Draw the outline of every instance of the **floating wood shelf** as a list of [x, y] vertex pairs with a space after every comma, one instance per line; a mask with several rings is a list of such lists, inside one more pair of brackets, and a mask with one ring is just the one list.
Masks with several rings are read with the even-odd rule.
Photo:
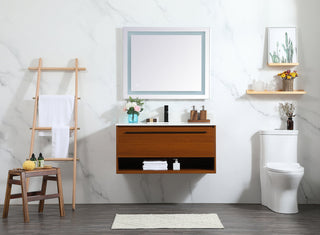
[[300, 64], [298, 63], [268, 63], [268, 66], [272, 66], [270, 67], [274, 66], [276, 67], [283, 66], [297, 66]]
[[247, 94], [258, 95], [264, 95], [268, 94], [266, 95], [278, 94], [295, 95], [299, 95], [306, 94], [307, 92], [303, 90], [286, 91], [279, 90], [277, 91], [271, 91], [267, 90], [263, 91], [247, 90], [246, 92]]

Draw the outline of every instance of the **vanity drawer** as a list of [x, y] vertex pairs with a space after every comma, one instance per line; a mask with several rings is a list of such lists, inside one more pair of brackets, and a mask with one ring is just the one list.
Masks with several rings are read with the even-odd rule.
[[144, 126], [117, 126], [117, 157], [139, 157], [148, 158], [161, 157], [159, 158], [168, 157], [215, 157], [215, 126], [158, 126], [160, 127], [152, 126], [148, 127]]

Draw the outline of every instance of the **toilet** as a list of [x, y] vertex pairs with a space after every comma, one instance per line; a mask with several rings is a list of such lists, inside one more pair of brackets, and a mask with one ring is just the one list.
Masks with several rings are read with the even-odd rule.
[[297, 193], [299, 185], [304, 174], [304, 169], [297, 161], [297, 154], [298, 130], [264, 130], [260, 132], [260, 170], [261, 192], [261, 198], [262, 204], [273, 211], [280, 213], [289, 214], [298, 212]]

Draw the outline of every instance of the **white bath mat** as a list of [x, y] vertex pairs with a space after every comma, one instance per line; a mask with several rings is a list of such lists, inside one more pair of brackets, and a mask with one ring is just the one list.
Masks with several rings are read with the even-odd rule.
[[204, 228], [224, 228], [217, 214], [116, 214], [115, 218], [112, 225], [112, 229], [155, 229], [168, 228], [172, 229], [177, 228], [181, 229]]

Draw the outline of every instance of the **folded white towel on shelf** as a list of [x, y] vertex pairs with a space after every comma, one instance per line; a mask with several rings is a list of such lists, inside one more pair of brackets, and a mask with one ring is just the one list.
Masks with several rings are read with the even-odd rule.
[[156, 164], [154, 165], [163, 164], [167, 164], [167, 161], [143, 161], [143, 164]]
[[168, 170], [168, 165], [167, 161], [143, 161], [143, 170]]
[[168, 170], [168, 168], [166, 167], [143, 167], [143, 170]]
[[65, 158], [68, 156], [69, 142], [69, 134], [70, 130], [69, 126], [53, 126], [52, 129], [52, 157], [57, 158]]
[[166, 166], [143, 166], [143, 170], [168, 170], [168, 167]]
[[156, 171], [166, 171], [169, 169], [165, 168], [143, 168], [143, 170]]
[[40, 95], [39, 98], [38, 115], [39, 119], [38, 124], [39, 127], [52, 127], [52, 132], [44, 131], [39, 131], [39, 136], [52, 136], [52, 151], [53, 157], [57, 157], [62, 158], [67, 156], [68, 149], [69, 145], [69, 129], [72, 124], [74, 109], [74, 96], [70, 95]]

